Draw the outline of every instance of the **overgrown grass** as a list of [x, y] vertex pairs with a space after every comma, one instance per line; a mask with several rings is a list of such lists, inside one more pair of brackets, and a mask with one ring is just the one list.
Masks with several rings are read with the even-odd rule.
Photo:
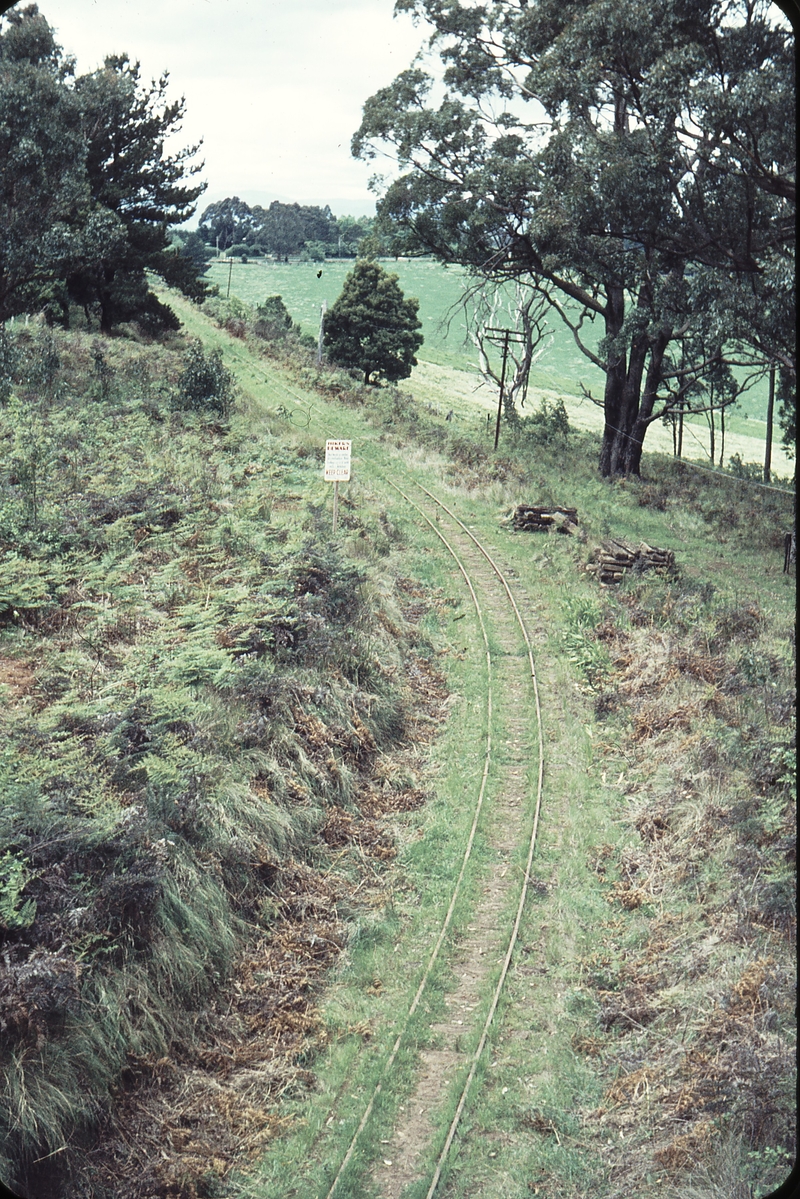
[[[6, 448], [0, 509], [3, 736], [0, 838], [4, 847], [0, 933], [7, 963], [2, 986], [2, 1038], [9, 1083], [2, 1104], [3, 1176], [13, 1184], [59, 1188], [58, 1173], [98, 1124], [130, 1060], [157, 1060], [179, 1041], [192, 1050], [197, 1013], [224, 983], [254, 930], [264, 936], [275, 924], [275, 907], [263, 902], [265, 883], [280, 899], [283, 864], [315, 854], [331, 810], [349, 809], [380, 754], [397, 747], [406, 733], [408, 698], [401, 684], [406, 622], [371, 577], [380, 549], [359, 564], [326, 536], [317, 460], [250, 429], [245, 417], [206, 405], [187, 413], [171, 402], [187, 373], [182, 343], [144, 349], [43, 330], [19, 337], [14, 393], [0, 413], [0, 436]], [[397, 533], [384, 527], [375, 542], [387, 551]], [[351, 513], [347, 537], [369, 532]]]
[[[603, 1196], [694, 1195], [710, 1198], [744, 1187], [764, 1196], [786, 1177], [794, 1154], [794, 881], [794, 776], [785, 761], [794, 751], [792, 585], [769, 560], [767, 546], [735, 548], [725, 577], [709, 570], [706, 522], [696, 522], [683, 548], [692, 565], [676, 580], [630, 579], [616, 592], [582, 584], [576, 570], [585, 551], [567, 539], [544, 538], [536, 569], [530, 570], [530, 535], [517, 535], [503, 552], [539, 601], [561, 608], [561, 626], [540, 654], [547, 715], [563, 722], [551, 732], [546, 814], [536, 872], [547, 888], [528, 911], [524, 949], [516, 962], [494, 1067], [462, 1140], [446, 1194]], [[628, 537], [642, 528], [622, 491], [613, 532]], [[648, 530], [651, 542], [670, 545], [667, 521]], [[564, 656], [579, 670], [580, 692], [570, 680]], [[761, 558], [757, 583], [748, 571], [757, 554]], [[561, 573], [572, 561], [573, 581]]]
[[[794, 935], [791, 804], [794, 578], [781, 574], [785, 501], [665, 460], [648, 459], [647, 478], [612, 485], [596, 478], [596, 441], [543, 420], [506, 439], [497, 458], [479, 430], [456, 431], [426, 406], [317, 366], [297, 338], [256, 338], [245, 319], [231, 337], [192, 314], [186, 320], [235, 369], [246, 396], [229, 421], [173, 411], [170, 397], [182, 370], [182, 344], [136, 350], [117, 341], [32, 336], [2, 428], [9, 456], [2, 494], [4, 754], [4, 937], [12, 952], [4, 999], [11, 1179], [100, 1119], [115, 1077], [159, 1080], [167, 1046], [193, 1046], [197, 1017], [251, 936], [297, 946], [308, 916], [319, 946], [332, 946], [340, 916], [353, 933], [321, 1018], [303, 998], [288, 1072], [265, 1088], [287, 1118], [253, 1114], [246, 1129], [218, 1108], [249, 1153], [273, 1138], [258, 1175], [231, 1185], [283, 1196], [289, 1172], [321, 1189], [360, 1115], [450, 881], [461, 824], [460, 779], [446, 770], [479, 726], [469, 703], [479, 686], [451, 600], [458, 587], [382, 479], [406, 467], [451, 497], [514, 570], [539, 652], [547, 729], [547, 791], [536, 887], [492, 1055], [447, 1185], [450, 1193], [647, 1196], [654, 1187], [713, 1197], [732, 1172], [763, 1194], [792, 1151], [790, 982]], [[430, 638], [459, 652], [442, 656], [457, 701], [423, 814], [413, 806], [397, 820], [398, 871], [390, 875], [347, 824], [367, 790], [412, 795], [424, 756], [388, 754], [415, 730], [402, 685], [408, 645], [430, 656]], [[680, 575], [629, 579], [613, 594], [584, 572], [593, 545], [608, 534], [675, 549]], [[331, 548], [319, 460], [322, 437], [358, 434], [357, 476], [342, 499], [341, 541]], [[517, 501], [570, 503], [579, 509], [579, 537], [512, 535], [503, 518]], [[414, 1056], [448, 983], [444, 967], [360, 1160], [365, 1166], [412, 1081]], [[226, 1191], [225, 1167], [187, 1141], [167, 1182], [180, 1194]], [[439, 612], [420, 619], [397, 571], [441, 589]], [[328, 867], [332, 852], [351, 891], [292, 872], [294, 858]], [[268, 1003], [281, 971], [271, 966], [247, 1002]], [[213, 1111], [220, 1100], [194, 1066], [193, 1093]], [[282, 992], [276, 1016], [290, 1029], [291, 994]], [[320, 1092], [310, 1095], [303, 1070], [313, 1061]]]
[[[439, 648], [438, 660], [448, 673], [450, 715], [442, 737], [436, 741], [422, 779], [428, 798], [424, 806], [410, 810], [397, 832], [398, 852], [377, 910], [357, 926], [331, 980], [322, 1013], [328, 1032], [328, 1046], [316, 1063], [318, 1093], [295, 1106], [303, 1122], [294, 1136], [273, 1147], [252, 1176], [236, 1178], [237, 1193], [256, 1196], [324, 1195], [346, 1151], [418, 985], [443, 920], [461, 864], [482, 772], [487, 719], [481, 669], [482, 643], [474, 616], [461, 610], [461, 599], [449, 565], [432, 552], [435, 542], [401, 513], [397, 520], [408, 546], [397, 565], [417, 579], [416, 596], [428, 593], [436, 597], [436, 606], [421, 622]], [[442, 1016], [444, 992], [452, 985], [446, 951], [431, 975], [422, 1003], [408, 1028], [394, 1067], [340, 1187], [342, 1196], [367, 1194], [364, 1172], [379, 1153], [381, 1139], [388, 1136], [401, 1104], [412, 1086], [418, 1051], [431, 1041], [430, 1025]], [[479, 835], [445, 949], [457, 939], [471, 912], [475, 888], [487, 862], [486, 847]], [[410, 780], [416, 768], [409, 754]]]
[[[518, 1125], [507, 1125], [502, 1088], [485, 1090], [481, 1135], [474, 1135], [449, 1186], [470, 1194], [477, 1173], [502, 1195], [557, 1188], [566, 1195], [648, 1195], [654, 1186], [713, 1190], [736, 1161], [741, 1183], [764, 1195], [785, 1173], [793, 1148], [791, 979], [794, 947], [792, 778], [786, 764], [794, 749], [793, 575], [782, 575], [782, 536], [791, 518], [791, 499], [754, 491], [743, 482], [701, 475], [673, 459], [648, 459], [647, 477], [610, 484], [596, 478], [593, 439], [570, 433], [567, 445], [518, 436], [495, 458], [479, 434], [456, 434], [425, 409], [386, 389], [372, 394], [312, 365], [296, 370], [297, 385], [310, 398], [313, 387], [407, 444], [404, 457], [451, 494], [477, 527], [497, 541], [500, 517], [514, 501], [571, 503], [580, 511], [578, 538], [517, 536], [504, 541], [504, 553], [553, 634], [548, 647], [554, 659], [569, 659], [572, 676], [552, 677], [546, 706], [566, 691], [565, 724], [551, 735], [564, 775], [549, 798], [556, 811], [553, 832], [557, 869], [535, 938], [550, 965], [534, 995], [559, 1066], [551, 1075], [542, 1056], [530, 1053], [522, 1003], [508, 1006], [506, 1087], [523, 1078]], [[583, 572], [593, 544], [610, 535], [674, 549], [678, 577], [628, 579], [617, 593], [602, 590]], [[722, 1035], [727, 1048], [715, 1073], [704, 1058]], [[693, 945], [702, 967], [685, 979], [686, 955]], [[593, 744], [584, 779], [574, 766]], [[360, 452], [371, 462], [372, 444], [361, 431]], [[577, 1112], [581, 1130], [563, 1123], [567, 1111]], [[670, 796], [670, 818], [653, 806]], [[512, 997], [530, 993], [514, 979]], [[551, 852], [544, 836], [541, 861]]]

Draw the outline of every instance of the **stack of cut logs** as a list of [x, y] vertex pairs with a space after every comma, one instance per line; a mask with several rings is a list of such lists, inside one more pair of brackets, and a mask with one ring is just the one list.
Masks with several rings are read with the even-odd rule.
[[617, 539], [609, 538], [595, 553], [595, 560], [587, 566], [587, 570], [596, 573], [600, 584], [618, 584], [622, 579], [625, 571], [642, 572], [646, 570], [656, 570], [662, 573], [672, 573], [675, 568], [674, 551], [656, 548], [643, 543], [636, 546]]
[[517, 507], [514, 513], [512, 523], [515, 529], [527, 531], [546, 531], [554, 526], [559, 532], [568, 533], [574, 532], [578, 524], [577, 508], [554, 506], [544, 507], [522, 504]]

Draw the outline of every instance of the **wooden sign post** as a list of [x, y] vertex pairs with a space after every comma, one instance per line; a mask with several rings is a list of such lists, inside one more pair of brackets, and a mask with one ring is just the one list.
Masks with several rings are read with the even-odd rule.
[[324, 476], [325, 481], [334, 481], [334, 495], [332, 533], [336, 534], [338, 519], [338, 489], [340, 481], [349, 481], [350, 477], [351, 455], [351, 440], [339, 440], [331, 439], [326, 441], [325, 469]]

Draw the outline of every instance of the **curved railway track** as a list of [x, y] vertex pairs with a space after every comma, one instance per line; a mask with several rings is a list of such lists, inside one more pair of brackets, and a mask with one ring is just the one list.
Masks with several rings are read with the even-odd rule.
[[[465, 581], [479, 621], [486, 660], [487, 682], [484, 768], [474, 808], [473, 819], [459, 873], [445, 918], [413, 999], [343, 1159], [325, 1197], [335, 1199], [377, 1102], [384, 1088], [444, 944], [462, 886], [483, 809], [493, 758], [492, 729], [497, 671], [490, 643], [490, 633], [478, 593], [481, 589], [496, 606], [492, 634], [500, 646], [499, 654], [512, 657], [516, 654], [508, 626], [514, 624], [524, 655], [526, 683], [533, 699], [537, 777], [526, 810], [520, 802], [516, 833], [526, 825], [526, 858], [510, 931], [506, 927], [501, 965], [483, 1021], [474, 1028], [478, 1043], [461, 1066], [455, 1111], [432, 1168], [426, 1199], [432, 1199], [436, 1194], [488, 1040], [512, 958], [525, 905], [541, 810], [544, 772], [543, 737], [540, 700], [531, 640], [518, 604], [506, 576], [491, 554], [452, 510], [423, 485], [407, 476], [410, 484], [426, 498], [419, 503], [397, 484], [386, 481], [424, 520], [444, 546]], [[380, 1171], [373, 1177], [385, 1199], [396, 1199], [411, 1181], [419, 1182], [420, 1174], [416, 1164], [421, 1154], [419, 1121], [415, 1123], [410, 1156], [402, 1132], [392, 1152], [405, 1152], [405, 1164], [390, 1162], [392, 1172]], [[512, 885], [511, 880], [490, 889], [485, 910], [491, 924], [500, 907], [506, 907]], [[442, 1065], [441, 1055], [432, 1062], [436, 1106], [445, 1096], [438, 1067]], [[498, 590], [504, 601], [507, 621], [498, 623], [496, 605]], [[445, 535], [440, 526], [441, 513], [446, 515], [454, 530]], [[489, 956], [484, 947], [477, 952], [485, 959], [483, 974], [488, 974]], [[497, 929], [490, 958], [500, 946], [500, 933]], [[425, 1101], [432, 1100], [431, 1086], [423, 1087]], [[510, 818], [501, 802], [495, 814]], [[467, 991], [478, 982], [472, 969]], [[462, 1011], [479, 1006], [461, 1002]], [[419, 1087], [411, 1106], [420, 1100]], [[494, 589], [487, 587], [487, 578], [492, 578]]]
[[[384, 481], [424, 520], [445, 548], [463, 578], [478, 619], [486, 661], [486, 736], [483, 771], [474, 803], [473, 816], [458, 875], [443, 922], [414, 995], [348, 1147], [323, 1199], [338, 1199], [350, 1165], [381, 1094], [392, 1077], [392, 1070], [446, 941], [481, 822], [494, 759], [492, 732], [498, 681], [503, 682], [498, 660], [524, 659], [525, 685], [533, 702], [534, 741], [525, 748], [535, 753], [538, 764], [535, 782], [524, 796], [520, 791], [516, 803], [496, 804], [493, 816], [495, 825], [500, 817], [514, 824], [513, 845], [500, 846], [507, 865], [484, 896], [484, 913], [490, 925], [500, 910], [514, 912], [504, 929], [492, 929], [491, 956], [502, 947], [499, 974], [488, 987], [489, 954], [484, 947], [478, 951], [487, 960], [482, 979], [483, 1019], [472, 1022], [476, 1045], [459, 1065], [457, 1084], [448, 1092], [439, 1084], [436, 1107], [446, 1098], [455, 1110], [444, 1137], [431, 1155], [432, 1142], [416, 1146], [416, 1159], [405, 1171], [394, 1169], [391, 1174], [372, 1173], [383, 1199], [399, 1199], [408, 1184], [429, 1181], [425, 1199], [434, 1199], [442, 1183], [448, 1157], [470, 1098], [479, 1066], [487, 1044], [511, 963], [527, 898], [542, 803], [544, 772], [543, 729], [538, 683], [531, 640], [519, 606], [504, 571], [482, 543], [450, 507], [405, 471], [406, 487], [419, 489], [417, 499], [388, 479]], [[509, 873], [512, 855], [524, 845], [526, 857], [515, 903], [510, 903], [512, 883]], [[312, 413], [324, 422], [328, 414], [293, 393], [281, 379], [278, 386], [295, 405], [301, 405], [308, 415], [303, 427], [309, 427]], [[513, 665], [505, 673], [521, 697], [522, 679]], [[275, 381], [262, 367], [251, 362], [247, 365], [274, 386]], [[461, 1002], [462, 1012], [476, 1011], [482, 1004]], [[442, 513], [452, 525], [446, 536], [440, 526]], [[496, 780], [508, 794], [510, 773]], [[487, 628], [486, 600], [492, 605], [493, 617]], [[468, 937], [461, 948], [462, 958], [470, 952]], [[529, 758], [523, 749], [518, 776]], [[493, 654], [491, 638], [500, 646]], [[423, 1156], [428, 1164], [420, 1169]], [[507, 722], [506, 732], [514, 731]]]

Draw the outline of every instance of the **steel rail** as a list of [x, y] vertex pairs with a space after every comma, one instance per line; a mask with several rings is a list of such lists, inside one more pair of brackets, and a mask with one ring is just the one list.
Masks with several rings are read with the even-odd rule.
[[361, 1136], [369, 1120], [377, 1100], [382, 1092], [384, 1082], [395, 1061], [404, 1037], [420, 1002], [452, 921], [462, 884], [471, 855], [484, 800], [491, 762], [492, 744], [491, 732], [493, 711], [492, 662], [488, 636], [482, 610], [471, 579], [456, 551], [442, 532], [420, 507], [395, 484], [390, 483], [423, 517], [448, 550], [461, 572], [472, 598], [479, 621], [485, 649], [487, 676], [487, 698], [486, 713], [487, 729], [482, 778], [472, 822], [459, 873], [443, 923], [418, 987], [390, 1053], [383, 1066], [366, 1108], [340, 1165], [326, 1195], [326, 1199], [332, 1199], [340, 1181], [355, 1152]]
[[[473, 542], [501, 583], [513, 610], [526, 646], [535, 701], [538, 744], [538, 773], [533, 822], [521, 891], [514, 923], [502, 966], [478, 1045], [472, 1056], [469, 1073], [466, 1079], [425, 1199], [433, 1199], [439, 1184], [446, 1159], [455, 1137], [501, 996], [517, 940], [528, 891], [542, 803], [544, 771], [543, 730], [538, 682], [530, 637], [514, 596], [502, 571], [483, 545], [447, 505], [404, 471], [412, 483], [449, 516]], [[370, 1117], [412, 1018], [419, 1004], [451, 923], [461, 885], [471, 853], [483, 804], [491, 759], [492, 680], [491, 655], [484, 619], [472, 582], [460, 558], [434, 521], [399, 487], [390, 480], [385, 480], [420, 514], [451, 554], [467, 584], [479, 619], [486, 653], [488, 682], [487, 695], [487, 741], [481, 785], [468, 841], [460, 871], [442, 927], [414, 997], [362, 1117], [325, 1198], [332, 1199], [342, 1177], [351, 1160]], [[297, 403], [308, 403], [297, 396], [281, 381], [278, 386]], [[267, 382], [273, 382], [261, 366], [260, 372]], [[321, 415], [320, 410], [309, 404], [309, 410]]]
[[507, 581], [494, 559], [464, 523], [447, 506], [425, 487], [415, 481], [416, 485], [454, 520], [474, 543], [501, 581], [515, 614], [526, 644], [534, 693], [538, 735], [539, 760], [536, 799], [533, 822], [522, 886], [515, 919], [500, 974], [477, 1048], [473, 1053], [470, 1069], [462, 1090], [444, 1145], [439, 1155], [426, 1199], [432, 1199], [440, 1182], [443, 1168], [454, 1139], [489, 1033], [503, 989], [517, 940], [528, 891], [532, 861], [537, 837], [542, 799], [544, 774], [543, 729], [539, 691], [531, 642], [523, 619]]
[[[481, 543], [448, 506], [410, 475], [406, 477], [448, 515], [470, 538], [502, 584], [525, 642], [535, 702], [538, 748], [538, 773], [533, 821], [520, 896], [513, 926], [499, 976], [478, 1045], [470, 1060], [470, 1070], [462, 1088], [456, 1112], [436, 1164], [426, 1199], [432, 1199], [440, 1183], [443, 1168], [457, 1131], [499, 1002], [515, 948], [527, 896], [533, 855], [535, 848], [542, 802], [544, 771], [543, 732], [540, 698], [531, 641], [517, 602], [500, 567]], [[487, 749], [483, 780], [468, 845], [444, 924], [411, 1006], [362, 1117], [325, 1199], [331, 1199], [355, 1151], [401, 1045], [411, 1019], [419, 1003], [449, 927], [473, 842], [488, 775], [490, 757]], [[449, 541], [430, 517], [405, 491], [390, 480], [386, 480], [423, 518], [442, 542], [457, 564], [466, 582], [479, 616], [486, 651], [489, 676], [491, 680], [491, 657], [484, 621], [472, 582], [460, 558]], [[488, 709], [491, 713], [491, 688]], [[487, 735], [490, 744], [491, 732], [489, 728]]]

